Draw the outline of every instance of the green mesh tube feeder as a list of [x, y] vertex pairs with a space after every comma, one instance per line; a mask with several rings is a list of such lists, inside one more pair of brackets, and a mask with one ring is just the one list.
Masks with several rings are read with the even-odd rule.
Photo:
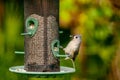
[[[72, 63], [73, 67], [61, 66], [60, 67], [60, 71], [54, 72], [55, 71], [51, 72], [41, 72], [37, 71], [39, 72], [31, 71], [27, 71], [23, 68], [26, 66], [14, 66], [9, 68], [9, 71], [19, 74], [22, 74], [34, 77], [48, 77], [46, 78], [54, 76], [55, 77], [59, 76], [58, 77], [65, 74], [70, 74], [75, 72], [75, 70], [76, 72], [75, 67], [73, 60]], [[35, 34], [37, 30], [38, 26], [38, 21], [36, 19], [29, 17], [28, 17], [26, 21], [26, 33], [22, 33], [22, 35], [27, 35], [31, 37], [29, 38], [34, 37]], [[57, 39], [54, 40], [50, 43], [52, 44], [49, 44], [51, 48], [52, 53], [55, 58], [59, 58], [59, 60], [61, 56], [62, 57], [64, 58], [69, 56], [67, 55], [61, 55], [59, 50], [60, 46], [60, 41]], [[25, 52], [23, 51], [15, 51], [16, 54], [25, 54]], [[32, 25], [33, 25], [33, 27], [29, 27]], [[62, 33], [62, 31], [58, 32], [61, 33]]]
[[53, 76], [58, 77], [62, 75], [74, 73], [75, 71], [74, 63], [72, 62], [73, 67], [63, 66], [60, 65], [60, 57], [67, 57], [67, 55], [61, 55], [59, 50], [60, 46], [59, 37], [59, 33], [64, 33], [61, 31], [59, 32], [59, 0], [24, 0], [24, 8], [25, 28], [25, 32], [20, 35], [25, 35], [25, 46], [24, 50], [26, 51], [15, 51], [16, 54], [24, 54], [25, 61], [24, 59], [24, 65], [20, 66], [14, 66], [9, 68], [9, 72], [10, 70], [11, 72], [23, 75], [26, 75], [34, 77], [46, 77], [48, 78]]

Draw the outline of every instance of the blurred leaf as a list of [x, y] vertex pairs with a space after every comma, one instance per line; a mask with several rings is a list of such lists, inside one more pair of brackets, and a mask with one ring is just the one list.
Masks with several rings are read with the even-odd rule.
[[60, 22], [62, 25], [60, 26], [69, 27], [67, 26], [71, 21], [71, 17], [70, 13], [66, 12], [67, 11], [62, 11], [60, 14], [60, 20], [61, 18]]

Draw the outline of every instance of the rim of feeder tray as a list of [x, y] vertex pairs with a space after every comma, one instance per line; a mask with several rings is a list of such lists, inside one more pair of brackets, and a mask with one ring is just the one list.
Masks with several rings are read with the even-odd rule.
[[14, 67], [10, 67], [9, 70], [9, 71], [20, 74], [34, 75], [44, 76], [51, 75], [60, 75], [74, 73], [75, 71], [75, 69], [70, 67], [60, 66], [60, 72], [33, 72], [24, 70], [24, 66], [12, 66]]

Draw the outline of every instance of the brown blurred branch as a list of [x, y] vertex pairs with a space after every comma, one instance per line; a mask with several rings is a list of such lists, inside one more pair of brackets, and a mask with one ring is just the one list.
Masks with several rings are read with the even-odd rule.
[[120, 0], [110, 0], [113, 6], [119, 9], [120, 9]]
[[1, 27], [3, 23], [4, 11], [4, 1], [2, 0], [0, 0], [0, 27]]
[[120, 54], [120, 45], [119, 47], [113, 61], [112, 62], [109, 74], [107, 80], [120, 80], [120, 58], [119, 60]]
[[[108, 75], [107, 80], [120, 80], [120, 44], [119, 39], [115, 42], [117, 42], [118, 48], [117, 50], [114, 58], [111, 65], [109, 74]], [[113, 12], [115, 12], [112, 14], [118, 17], [120, 17], [120, 0], [110, 0], [113, 8]], [[113, 21], [114, 25], [113, 26], [117, 29], [114, 30], [117, 30], [118, 29], [119, 31], [118, 27], [116, 26], [118, 26], [120, 21], [117, 20]], [[115, 35], [118, 37], [119, 36], [117, 32], [115, 31]]]
[[110, 0], [111, 4], [113, 8], [114, 14], [116, 14], [120, 16], [120, 0]]

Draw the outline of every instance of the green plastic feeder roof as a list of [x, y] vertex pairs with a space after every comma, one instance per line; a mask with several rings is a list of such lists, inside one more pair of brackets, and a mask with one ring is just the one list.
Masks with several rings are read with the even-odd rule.
[[13, 66], [15, 67], [11, 67], [10, 66], [9, 71], [20, 74], [25, 74], [31, 76], [39, 76], [39, 77], [43, 76], [41, 77], [45, 76], [43, 77], [50, 76], [55, 76], [59, 75], [57, 76], [61, 75], [73, 73], [75, 72], [75, 69], [73, 68], [60, 66], [60, 72], [32, 72], [24, 70], [24, 66]]

